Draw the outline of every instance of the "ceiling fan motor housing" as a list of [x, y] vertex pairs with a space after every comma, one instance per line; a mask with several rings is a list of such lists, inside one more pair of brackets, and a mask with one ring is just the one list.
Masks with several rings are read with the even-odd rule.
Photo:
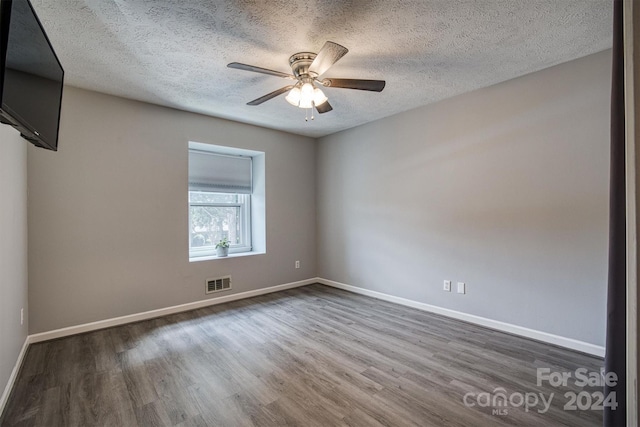
[[304, 81], [304, 79], [308, 79], [312, 80], [316, 76], [309, 73], [309, 68], [316, 57], [316, 54], [311, 52], [302, 52], [294, 54], [290, 57], [289, 62], [293, 73], [295, 77], [299, 80]]

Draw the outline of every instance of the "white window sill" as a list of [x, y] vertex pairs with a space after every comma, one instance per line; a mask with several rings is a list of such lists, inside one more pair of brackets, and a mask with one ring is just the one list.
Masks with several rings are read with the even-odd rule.
[[230, 258], [243, 257], [258, 255], [262, 255], [266, 252], [254, 251], [249, 252], [233, 253], [228, 254], [228, 256], [224, 257], [220, 257], [213, 255], [211, 255], [192, 257], [189, 258], [189, 262], [205, 261], [214, 260], [222, 260]]

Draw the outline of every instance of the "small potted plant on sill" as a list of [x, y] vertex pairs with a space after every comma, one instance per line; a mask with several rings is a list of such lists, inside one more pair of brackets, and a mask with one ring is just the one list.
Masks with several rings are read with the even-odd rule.
[[215, 247], [216, 249], [216, 253], [218, 257], [224, 257], [228, 256], [229, 248], [230, 244], [229, 240], [225, 237], [217, 243]]

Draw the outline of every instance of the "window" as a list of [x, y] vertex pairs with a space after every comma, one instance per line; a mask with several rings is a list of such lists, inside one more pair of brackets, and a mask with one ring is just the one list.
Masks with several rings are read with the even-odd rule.
[[251, 251], [250, 220], [250, 195], [245, 194], [222, 193], [198, 191], [189, 191], [190, 227], [190, 251], [191, 257], [212, 255], [216, 244], [225, 237], [231, 242], [229, 253], [234, 253]]
[[189, 252], [190, 258], [216, 255], [215, 245], [226, 237], [230, 242], [229, 253], [248, 252], [252, 250], [251, 227], [252, 161], [251, 156], [243, 156], [224, 154], [201, 150], [189, 149]]

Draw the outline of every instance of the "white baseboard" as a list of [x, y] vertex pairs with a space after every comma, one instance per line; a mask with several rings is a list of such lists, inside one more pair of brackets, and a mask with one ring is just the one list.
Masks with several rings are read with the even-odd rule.
[[214, 298], [128, 315], [29, 335], [26, 339], [8, 383], [0, 400], [0, 410], [4, 406], [14, 382], [29, 344], [140, 321], [214, 305], [304, 286], [315, 283], [319, 283], [348, 291], [449, 317], [487, 327], [493, 329], [541, 341], [590, 354], [603, 358], [605, 351], [604, 347], [581, 341], [523, 327], [457, 311], [386, 294], [322, 278], [317, 277], [300, 281]]
[[6, 385], [2, 394], [0, 398], [0, 417], [4, 411], [7, 402], [23, 362], [24, 357], [31, 339], [27, 336], [19, 354], [13, 369]]
[[140, 321], [191, 310], [257, 296], [303, 286], [319, 282], [316, 278], [295, 282], [249, 291], [178, 305], [124, 316], [68, 327], [35, 334], [29, 336], [29, 343], [35, 343], [63, 337], [92, 331]]
[[500, 331], [509, 333], [556, 345], [600, 357], [604, 357], [605, 351], [604, 347], [589, 343], [540, 331], [457, 311], [415, 301], [378, 292], [317, 277], [316, 282], [326, 285], [359, 294], [376, 298], [425, 311], [445, 316], [464, 321]]

